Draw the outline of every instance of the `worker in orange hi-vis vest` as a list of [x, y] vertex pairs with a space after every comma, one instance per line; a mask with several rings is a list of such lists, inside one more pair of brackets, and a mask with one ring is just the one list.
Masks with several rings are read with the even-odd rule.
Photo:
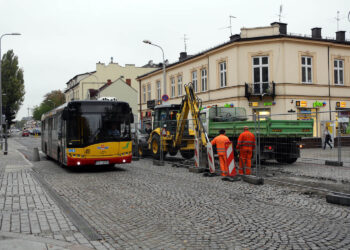
[[[248, 127], [246, 125], [244, 128], [244, 132], [241, 133], [238, 139], [237, 146], [236, 148], [239, 150], [239, 174], [243, 174], [250, 175], [251, 173], [251, 160], [253, 153], [254, 148], [255, 150], [255, 138], [254, 134], [250, 132]], [[243, 173], [243, 170], [245, 170], [245, 173]]]
[[228, 176], [228, 168], [226, 162], [226, 151], [225, 144], [228, 142], [230, 142], [229, 138], [225, 135], [225, 131], [226, 130], [222, 129], [219, 131], [219, 135], [213, 139], [211, 143], [213, 146], [216, 145], [216, 147], [220, 162], [221, 175], [224, 176]]

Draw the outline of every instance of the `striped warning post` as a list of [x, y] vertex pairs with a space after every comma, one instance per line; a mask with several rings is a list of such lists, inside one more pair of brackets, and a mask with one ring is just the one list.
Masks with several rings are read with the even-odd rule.
[[199, 143], [198, 139], [195, 139], [195, 158], [194, 156], [195, 160], [195, 167], [197, 167], [198, 169], [199, 165]]
[[214, 160], [213, 149], [211, 143], [208, 143], [207, 146], [207, 150], [208, 160], [209, 170], [211, 173], [215, 173], [215, 164]]
[[232, 177], [237, 175], [237, 171], [235, 162], [234, 157], [233, 147], [231, 142], [229, 142], [225, 144], [226, 148], [226, 160], [228, 172], [228, 175]]

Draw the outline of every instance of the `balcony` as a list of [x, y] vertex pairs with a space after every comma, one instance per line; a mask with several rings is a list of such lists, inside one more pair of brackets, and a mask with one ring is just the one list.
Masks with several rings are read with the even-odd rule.
[[268, 83], [245, 83], [245, 97], [249, 100], [253, 99], [260, 98], [261, 100], [266, 97], [272, 98], [274, 101], [275, 95], [275, 82], [272, 82]]

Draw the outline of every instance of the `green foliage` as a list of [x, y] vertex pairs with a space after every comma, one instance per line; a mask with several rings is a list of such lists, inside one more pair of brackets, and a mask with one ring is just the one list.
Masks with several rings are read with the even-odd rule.
[[1, 74], [2, 80], [2, 85], [3, 101], [3, 105], [8, 112], [5, 112], [6, 118], [8, 121], [8, 125], [10, 125], [12, 121], [13, 115], [10, 113], [17, 113], [24, 100], [25, 91], [24, 86], [23, 70], [19, 68], [18, 63], [18, 58], [13, 52], [13, 50], [9, 50], [8, 52], [3, 55], [1, 68], [2, 70]]
[[61, 104], [65, 103], [65, 97], [64, 93], [61, 92], [61, 90], [54, 90], [44, 96], [44, 100], [43, 101], [40, 105], [35, 107], [33, 113], [33, 118], [36, 120], [41, 120], [41, 116], [45, 113], [48, 112], [56, 107], [60, 106]]

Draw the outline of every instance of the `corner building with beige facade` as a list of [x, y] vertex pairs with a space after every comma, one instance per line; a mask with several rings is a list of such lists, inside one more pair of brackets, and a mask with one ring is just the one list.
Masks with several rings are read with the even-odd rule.
[[[287, 24], [274, 22], [268, 27], [242, 28], [240, 34], [231, 36], [230, 41], [192, 56], [181, 53], [179, 61], [166, 66], [167, 92], [170, 98], [170, 103], [181, 103], [181, 97], [184, 92], [183, 85], [189, 82], [193, 82], [197, 94], [202, 100], [204, 107], [213, 105], [224, 106], [245, 107], [248, 116], [255, 114], [271, 116], [272, 119], [292, 119], [287, 116], [277, 116], [277, 114], [295, 114], [294, 119], [314, 119], [314, 136], [322, 136], [321, 125], [322, 121], [337, 120], [341, 115], [347, 127], [350, 114], [350, 42], [345, 39], [345, 31], [336, 32], [336, 39], [322, 38], [321, 28], [312, 28], [309, 36], [287, 34]], [[138, 77], [139, 83], [139, 110], [143, 123], [149, 122], [151, 110], [147, 108], [147, 101], [160, 100], [163, 93], [163, 71], [159, 69]], [[329, 113], [336, 110], [340, 112]]]

